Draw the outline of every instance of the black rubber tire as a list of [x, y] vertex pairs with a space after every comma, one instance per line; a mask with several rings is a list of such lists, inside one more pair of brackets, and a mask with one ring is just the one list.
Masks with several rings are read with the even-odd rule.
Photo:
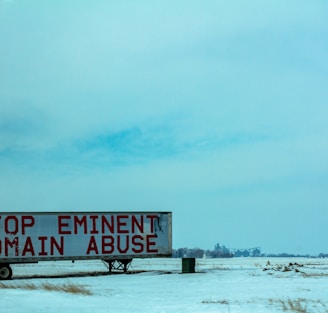
[[12, 277], [12, 270], [9, 264], [0, 264], [0, 280], [10, 280]]

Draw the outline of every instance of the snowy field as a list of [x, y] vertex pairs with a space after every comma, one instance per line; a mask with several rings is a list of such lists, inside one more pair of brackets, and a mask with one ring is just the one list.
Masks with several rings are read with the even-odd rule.
[[14, 273], [13, 279], [9, 281], [0, 281], [1, 295], [0, 313], [72, 313], [147, 312], [155, 313], [174, 312], [297, 312], [328, 312], [328, 259], [270, 258], [236, 258], [232, 259], [196, 259], [196, 274], [181, 274], [181, 259], [134, 259], [129, 273], [108, 275], [107, 267], [100, 261], [48, 262], [12, 266]]

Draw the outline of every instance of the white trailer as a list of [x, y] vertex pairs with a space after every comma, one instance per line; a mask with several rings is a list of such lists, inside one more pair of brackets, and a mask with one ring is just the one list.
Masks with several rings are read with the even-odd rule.
[[8, 212], [0, 213], [0, 279], [12, 279], [12, 270], [9, 264], [30, 263], [36, 263], [40, 261], [76, 260], [100, 259], [108, 262], [110, 271], [117, 261], [118, 266], [125, 271], [133, 258], [147, 258], [168, 257], [172, 255], [172, 212], [166, 212]]

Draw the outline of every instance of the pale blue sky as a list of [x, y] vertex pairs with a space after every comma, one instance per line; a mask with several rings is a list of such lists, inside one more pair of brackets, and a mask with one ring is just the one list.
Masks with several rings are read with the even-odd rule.
[[218, 242], [232, 248], [261, 247], [263, 252], [319, 253], [328, 251], [327, 237], [328, 213], [328, 125], [327, 121], [328, 111], [328, 1], [88, 1], [0, 0], [0, 208], [5, 211], [90, 210], [161, 210], [173, 212], [173, 247], [193, 247], [212, 248]]

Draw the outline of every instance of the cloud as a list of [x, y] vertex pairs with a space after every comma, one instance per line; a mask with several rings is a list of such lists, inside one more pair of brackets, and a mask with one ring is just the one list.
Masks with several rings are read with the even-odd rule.
[[[276, 127], [278, 117], [295, 108], [303, 97], [308, 95], [308, 88], [316, 88], [315, 96], [319, 99], [324, 95], [320, 83], [322, 76], [313, 69], [321, 67], [323, 58], [312, 58], [313, 53], [326, 50], [324, 41], [303, 32], [299, 25], [305, 25], [319, 36], [323, 33], [317, 8], [311, 10], [306, 6], [299, 7], [298, 14], [290, 14], [292, 6], [272, 4], [246, 5], [237, 0], [236, 7], [211, 2], [201, 5], [193, 2], [188, 5], [175, 4], [174, 9], [165, 5], [116, 5], [100, 2], [96, 5], [86, 2], [61, 5], [33, 3], [28, 6], [17, 7], [3, 22], [10, 26], [10, 32], [3, 33], [6, 43], [2, 48], [4, 75], [2, 84], [9, 98], [18, 97], [40, 108], [45, 107], [51, 117], [61, 126], [57, 136], [81, 136], [89, 132], [99, 132], [105, 127], [114, 130], [124, 129], [170, 112], [181, 114], [186, 119], [190, 116], [189, 122], [200, 127], [188, 127], [192, 131], [206, 129], [210, 132], [226, 130], [227, 124], [233, 129], [240, 127], [258, 129], [265, 132], [265, 127]], [[261, 13], [254, 20], [254, 13], [257, 9]], [[311, 15], [316, 17], [315, 23], [310, 19]], [[283, 108], [278, 102], [286, 103]], [[14, 18], [16, 13], [22, 18]], [[19, 85], [19, 94], [15, 91]]]

